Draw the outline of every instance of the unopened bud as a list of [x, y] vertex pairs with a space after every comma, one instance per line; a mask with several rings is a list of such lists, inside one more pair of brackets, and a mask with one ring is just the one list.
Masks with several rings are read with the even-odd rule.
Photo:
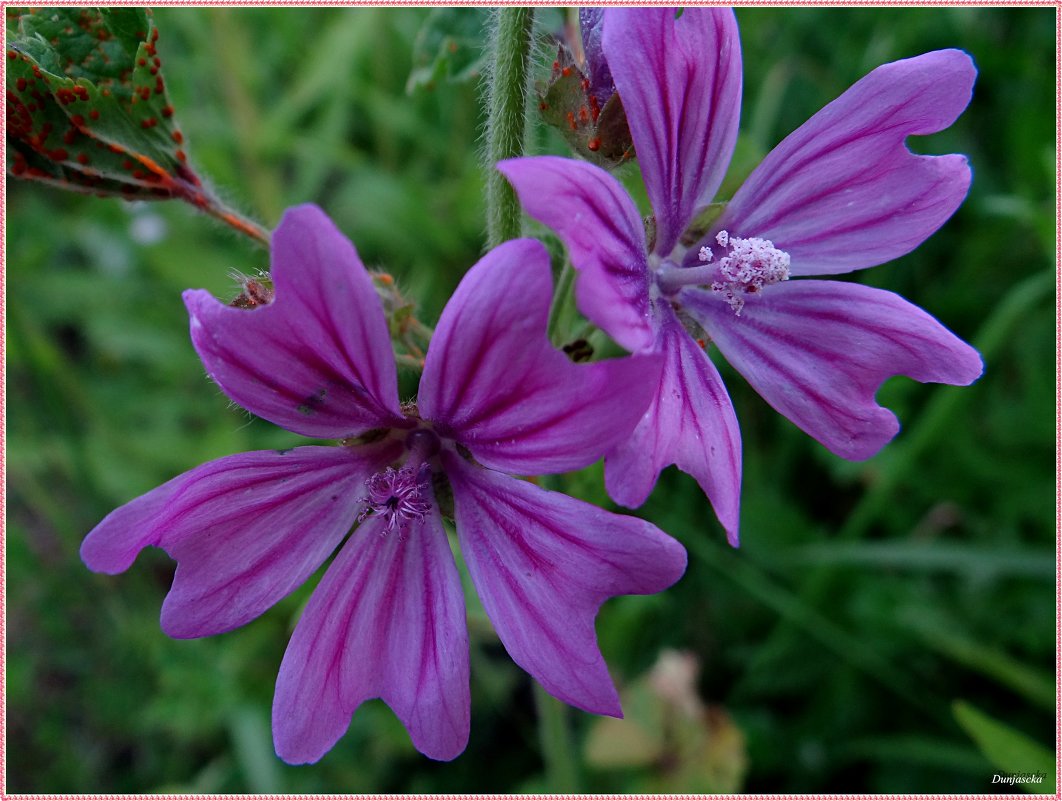
[[600, 9], [584, 9], [579, 13], [583, 35], [582, 50], [585, 54], [584, 61], [578, 62], [569, 47], [562, 43], [559, 47], [548, 82], [536, 82], [541, 116], [546, 123], [558, 129], [577, 155], [603, 168], [614, 169], [629, 160], [635, 153], [625, 113], [600, 46]]

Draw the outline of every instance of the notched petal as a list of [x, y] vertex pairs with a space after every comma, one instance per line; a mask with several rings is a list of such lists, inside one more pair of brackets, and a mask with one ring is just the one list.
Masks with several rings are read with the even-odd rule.
[[742, 83], [741, 55], [737, 23], [731, 8], [688, 8], [677, 19], [673, 8], [608, 8], [604, 13], [602, 46], [623, 103], [644, 181], [657, 223], [657, 235], [654, 251], [664, 257], [670, 253], [697, 210], [711, 201], [725, 176], [737, 139]]
[[952, 124], [970, 101], [976, 71], [968, 54], [955, 50], [943, 50], [884, 65], [868, 74], [779, 144], [756, 168], [726, 208], [712, 232], [725, 229], [735, 236], [767, 238], [791, 255], [791, 271], [794, 276], [838, 274], [883, 263], [910, 252], [937, 230], [955, 211], [967, 196], [972, 174], [964, 155], [929, 156], [912, 154], [904, 142], [908, 136], [936, 133]]
[[273, 235], [271, 277], [275, 288], [271, 302], [244, 309], [216, 302], [205, 290], [189, 290], [183, 295], [189, 312], [192, 340], [209, 375], [239, 406], [292, 431], [312, 437], [343, 438], [377, 426], [406, 426], [398, 405], [396, 368], [382, 305], [353, 246], [317, 207], [304, 206], [289, 210]]
[[171, 636], [181, 638], [207, 636], [244, 625], [302, 584], [333, 550], [355, 521], [368, 475], [397, 456], [400, 447], [391, 441], [358, 449], [310, 446], [283, 451], [258, 451], [226, 457], [197, 467], [112, 512], [85, 539], [81, 552], [86, 565], [99, 572], [115, 573], [127, 569], [143, 546], [159, 546], [178, 562], [174, 583], [163, 605], [162, 628]]
[[273, 708], [273, 732], [277, 755], [291, 764], [317, 762], [347, 730], [353, 713], [366, 700], [379, 697], [390, 707], [407, 729], [416, 748], [432, 759], [450, 760], [462, 753], [468, 740], [470, 715], [469, 676], [469, 647], [460, 579], [439, 516], [433, 512], [401, 529], [385, 533], [381, 519], [368, 520], [354, 532], [315, 590], [294, 632], [279, 671]]
[[603, 170], [586, 163], [550, 156], [503, 160], [497, 166], [513, 185], [527, 214], [556, 231], [568, 249], [573, 266], [579, 273], [576, 284], [576, 298], [580, 311], [629, 351], [637, 352], [651, 347], [654, 337], [649, 306], [649, 274], [646, 257], [646, 241], [642, 220], [632, 200], [617, 180]]
[[702, 290], [683, 290], [681, 299], [687, 311], [704, 326], [724, 355], [770, 405], [839, 456], [856, 461], [871, 457], [895, 436], [900, 426], [894, 414], [878, 405], [874, 396], [883, 382], [893, 375], [906, 375], [919, 381], [966, 385], [980, 377], [984, 366], [977, 352], [925, 312], [892, 293], [858, 284], [835, 281], [797, 280], [766, 287], [760, 297], [746, 305], [741, 317], [736, 317], [725, 303]]
[[596, 714], [622, 716], [618, 697], [597, 644], [593, 621], [603, 601], [616, 595], [658, 593], [679, 579], [686, 568], [686, 553], [680, 544], [644, 520], [613, 514], [569, 497], [470, 463], [447, 451], [442, 458], [454, 490], [457, 529], [464, 558], [483, 605], [510, 656], [557, 698]]
[[441, 316], [428, 352], [419, 397], [420, 413], [445, 435], [469, 449], [480, 462], [506, 471], [524, 474], [552, 473], [578, 469], [597, 460], [632, 429], [649, 401], [650, 387], [659, 369], [659, 357], [649, 354], [588, 364], [573, 364], [564, 353], [553, 348], [546, 335], [552, 287], [548, 256], [542, 244], [529, 240], [514, 240], [495, 249], [469, 271]]
[[661, 471], [671, 463], [695, 478], [710, 501], [732, 545], [737, 545], [742, 461], [739, 428], [734, 410], [717, 369], [704, 351], [704, 343], [695, 341], [669, 309], [661, 326], [658, 348], [663, 357], [663, 368], [653, 388], [652, 401], [631, 436], [617, 446], [606, 458], [606, 488], [614, 501], [632, 508], [640, 507], [649, 496]]

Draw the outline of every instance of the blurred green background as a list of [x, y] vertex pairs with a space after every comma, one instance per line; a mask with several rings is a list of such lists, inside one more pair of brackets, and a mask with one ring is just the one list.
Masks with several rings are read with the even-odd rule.
[[[890, 380], [878, 397], [899, 414], [905, 429], [878, 457], [859, 465], [838, 460], [770, 409], [724, 365], [744, 436], [743, 547], [731, 551], [704, 497], [688, 477], [668, 469], [641, 513], [683, 541], [691, 553], [688, 574], [666, 594], [610, 601], [598, 619], [600, 644], [626, 702], [628, 721], [620, 725], [570, 710], [571, 748], [558, 748], [569, 765], [545, 760], [531, 685], [474, 612], [472, 732], [467, 752], [448, 765], [421, 758], [387, 707], [372, 701], [357, 713], [347, 736], [315, 767], [287, 767], [273, 756], [268, 724], [274, 677], [306, 588], [238, 632], [199, 641], [170, 641], [158, 628], [158, 611], [172, 576], [172, 562], [153, 550], [118, 578], [92, 575], [77, 558], [82, 536], [111, 509], [196, 464], [238, 451], [295, 444], [298, 438], [234, 409], [207, 379], [190, 345], [180, 290], [204, 286], [222, 298], [237, 293], [228, 272], [267, 268], [267, 254], [178, 203], [133, 206], [7, 181], [7, 791], [12, 792], [856, 792], [1018, 792], [992, 782], [993, 773], [1053, 770], [1055, 705], [1054, 282], [1054, 9], [739, 9], [745, 68], [742, 162], [753, 160], [875, 65], [945, 46], [971, 52], [980, 70], [973, 103], [953, 129], [910, 145], [921, 152], [969, 154], [975, 175], [970, 198], [947, 225], [913, 254], [854, 279], [898, 291], [980, 348], [987, 364], [982, 381], [964, 390]], [[229, 201], [272, 226], [288, 204], [317, 201], [355, 242], [367, 264], [392, 271], [430, 323], [483, 246], [483, 174], [477, 153], [480, 131], [475, 80], [438, 80], [406, 94], [413, 49], [427, 9], [163, 9], [156, 12], [169, 86], [193, 161]], [[604, 505], [599, 467], [562, 480], [570, 492]], [[542, 32], [560, 28], [562, 12], [541, 11]], [[560, 152], [558, 139], [540, 129], [536, 146]]]

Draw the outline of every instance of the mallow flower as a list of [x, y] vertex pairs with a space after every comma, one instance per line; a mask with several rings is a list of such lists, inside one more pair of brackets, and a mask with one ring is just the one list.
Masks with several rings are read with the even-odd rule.
[[550, 346], [545, 333], [552, 289], [548, 256], [541, 243], [513, 240], [491, 251], [467, 274], [446, 307], [428, 349], [416, 403], [399, 403], [395, 361], [381, 303], [352, 244], [312, 205], [289, 210], [273, 235], [271, 265], [274, 295], [259, 293], [251, 309], [224, 305], [202, 289], [185, 292], [193, 342], [210, 376], [236, 404], [295, 433], [341, 442], [231, 455], [192, 469], [112, 512], [84, 539], [81, 554], [90, 569], [110, 574], [126, 570], [145, 546], [161, 547], [179, 563], [161, 614], [162, 629], [175, 638], [202, 637], [243, 626], [302, 584], [338, 549], [298, 622], [280, 667], [272, 712], [276, 752], [289, 763], [315, 762], [343, 735], [357, 706], [378, 696], [394, 710], [420, 751], [435, 759], [452, 759], [465, 748], [469, 727], [469, 649], [462, 586], [440, 512], [452, 509], [463, 559], [483, 605], [510, 656], [557, 698], [594, 713], [621, 715], [619, 700], [596, 642], [594, 619], [602, 601], [617, 594], [658, 592], [678, 580], [686, 566], [682, 546], [646, 521], [611, 513], [513, 476], [571, 471], [597, 459], [638, 419], [649, 400], [649, 390], [617, 391], [640, 375], [660, 369], [654, 356], [576, 365]]
[[900, 430], [895, 415], [876, 404], [875, 393], [884, 380], [900, 373], [920, 381], [967, 385], [982, 373], [980, 356], [928, 314], [892, 293], [854, 283], [813, 279], [878, 265], [912, 251], [947, 220], [966, 197], [972, 174], [963, 155], [917, 156], [904, 146], [907, 136], [935, 133], [949, 126], [969, 103], [976, 71], [967, 53], [947, 49], [880, 66], [864, 77], [779, 144], [752, 173], [707, 230], [692, 224], [713, 199], [727, 170], [737, 137], [741, 89], [741, 62], [737, 23], [729, 8], [687, 8], [680, 16], [665, 8], [605, 9], [600, 44], [626, 113], [655, 223], [645, 226], [633, 201], [615, 178], [590, 164], [548, 156], [503, 161], [497, 166], [513, 184], [527, 213], [559, 233], [578, 272], [576, 296], [580, 311], [630, 351], [661, 353], [666, 361], [649, 408], [629, 438], [606, 456], [606, 485], [613, 500], [634, 508], [645, 501], [663, 467], [673, 463], [699, 481], [733, 544], [737, 544], [741, 464], [739, 430], [732, 403], [705, 348], [712, 343], [771, 405], [838, 456], [857, 461], [871, 457]]

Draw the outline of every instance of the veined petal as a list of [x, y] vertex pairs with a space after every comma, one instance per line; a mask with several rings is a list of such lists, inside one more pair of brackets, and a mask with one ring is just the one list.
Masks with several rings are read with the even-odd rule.
[[579, 310], [627, 350], [635, 352], [652, 347], [655, 333], [650, 320], [649, 284], [644, 227], [633, 201], [619, 182], [602, 169], [587, 163], [551, 156], [508, 159], [496, 165], [513, 185], [527, 214], [553, 229], [565, 243], [573, 265], [579, 272], [576, 284], [576, 297]]
[[448, 450], [442, 459], [454, 491], [456, 522], [462, 553], [483, 605], [510, 656], [551, 694], [568, 703], [594, 713], [621, 716], [619, 700], [596, 642], [594, 618], [605, 599], [621, 594], [646, 594], [661, 591], [679, 579], [686, 568], [686, 553], [680, 544], [644, 520], [607, 513], [597, 507], [470, 463]]
[[464, 603], [459, 577], [438, 513], [434, 510], [419, 521], [411, 521], [406, 527], [386, 533], [382, 519], [371, 518], [359, 527], [344, 546], [311, 597], [291, 639], [280, 668], [273, 708], [273, 732], [277, 754], [292, 765], [318, 761], [345, 732], [355, 711], [366, 699], [379, 697], [397, 714], [418, 750], [434, 760], [451, 760], [466, 748], [470, 721], [469, 650]]
[[868, 459], [895, 436], [900, 426], [894, 414], [878, 405], [874, 395], [887, 377], [904, 374], [918, 381], [968, 385], [980, 376], [984, 367], [978, 353], [925, 312], [890, 292], [847, 282], [802, 280], [770, 285], [737, 316], [725, 302], [703, 290], [684, 289], [679, 298], [688, 312], [700, 321], [724, 355], [770, 405], [839, 456], [854, 460]]
[[752, 173], [717, 221], [715, 230], [727, 230], [731, 236], [766, 238], [791, 256], [791, 275], [837, 274], [880, 264], [910, 252], [941, 226], [965, 199], [972, 175], [963, 155], [928, 156], [914, 155], [905, 147], [905, 137], [935, 133], [949, 127], [969, 103], [976, 71], [968, 54], [957, 50], [942, 50], [881, 66], [864, 77], [777, 146]]
[[229, 456], [197, 467], [112, 512], [86, 537], [80, 552], [89, 568], [112, 574], [126, 570], [143, 547], [154, 544], [179, 562], [173, 585], [162, 607], [162, 627], [170, 636], [183, 638], [205, 636], [233, 629], [250, 621], [302, 584], [336, 547], [355, 520], [367, 477], [397, 456], [401, 446], [385, 443], [355, 451], [345, 448], [308, 446], [285, 451], [260, 451]]
[[209, 375], [231, 399], [253, 413], [290, 430], [311, 437], [340, 438], [378, 427], [401, 427], [406, 425], [398, 404], [396, 368], [382, 305], [354, 248], [319, 208], [308, 205], [288, 210], [272, 237], [271, 268], [276, 298], [269, 304], [252, 310], [225, 306], [204, 290], [189, 290], [183, 294], [190, 316], [192, 340]]
[[701, 346], [692, 339], [671, 311], [667, 309], [657, 346], [664, 356], [665, 362], [650, 405], [631, 436], [606, 457], [606, 486], [609, 494], [616, 502], [632, 508], [640, 507], [649, 496], [663, 468], [672, 464], [695, 478], [710, 501], [732, 545], [737, 546], [742, 461], [740, 434], [735, 412], [718, 371]]
[[483, 464], [517, 474], [557, 473], [582, 468], [598, 459], [633, 428], [650, 400], [653, 382], [660, 367], [660, 358], [651, 354], [578, 365], [550, 345], [546, 333], [552, 290], [548, 253], [538, 241], [512, 240], [492, 250], [468, 272], [442, 313], [427, 354], [418, 399], [420, 416], [433, 422], [440, 433], [465, 445]]
[[673, 8], [609, 8], [604, 13], [603, 49], [624, 106], [637, 156], [656, 220], [656, 254], [668, 255], [699, 207], [711, 201], [725, 176], [737, 138], [742, 85], [742, 66], [737, 23], [731, 8], [687, 8], [678, 19]]

